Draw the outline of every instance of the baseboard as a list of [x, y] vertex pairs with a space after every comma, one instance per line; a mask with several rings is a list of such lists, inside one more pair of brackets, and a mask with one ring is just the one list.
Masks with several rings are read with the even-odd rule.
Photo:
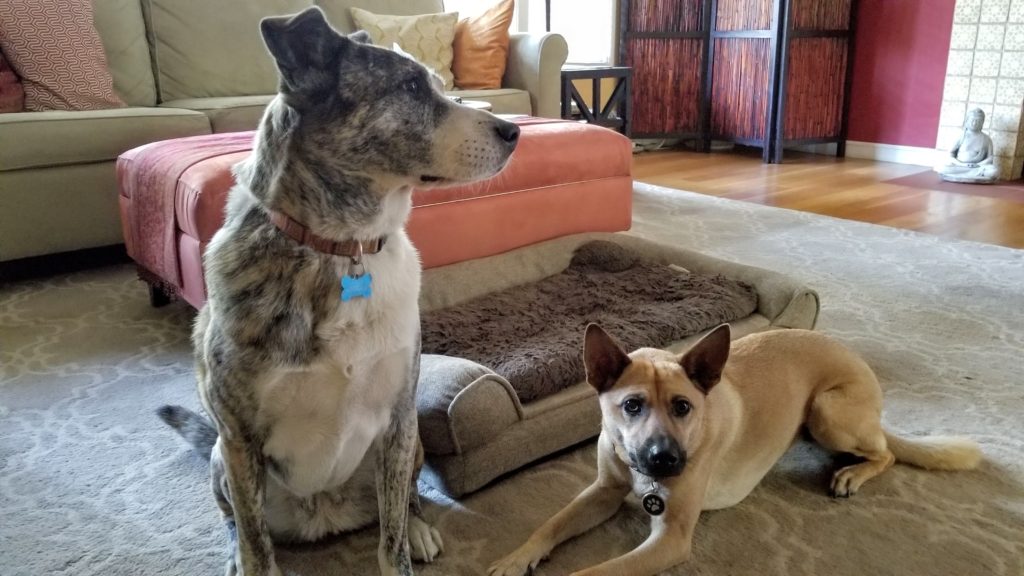
[[836, 143], [822, 143], [818, 144], [810, 144], [787, 146], [784, 150], [793, 150], [807, 153], [830, 156], [835, 156], [837, 147]]
[[935, 165], [936, 149], [918, 147], [855, 141], [847, 141], [846, 156], [852, 158], [865, 159], [903, 164], [931, 167]]
[[[852, 158], [865, 159], [911, 165], [931, 167], [935, 165], [934, 159], [936, 154], [934, 149], [889, 144], [853, 141], [847, 141], [846, 156]], [[835, 156], [837, 145], [833, 143], [823, 143], [821, 144], [813, 144], [789, 146], [785, 149], [821, 155]]]
[[10, 282], [40, 278], [87, 269], [130, 262], [124, 244], [114, 245], [12, 260], [0, 262], [0, 285]]

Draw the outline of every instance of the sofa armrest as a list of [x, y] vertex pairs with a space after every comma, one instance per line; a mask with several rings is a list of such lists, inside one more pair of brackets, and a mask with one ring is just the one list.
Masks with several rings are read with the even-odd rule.
[[553, 33], [537, 34], [513, 33], [510, 37], [509, 54], [502, 87], [521, 89], [530, 93], [533, 116], [555, 118], [560, 117], [560, 95], [561, 69], [567, 58], [569, 48], [563, 36]]
[[691, 272], [703, 274], [718, 274], [750, 284], [757, 290], [758, 300], [757, 312], [767, 318], [771, 325], [777, 327], [813, 329], [817, 320], [820, 306], [818, 294], [789, 276], [772, 271], [716, 258], [681, 248], [655, 243], [632, 235], [621, 235], [616, 241], [624, 245], [632, 247], [656, 258], [663, 263], [680, 266]]

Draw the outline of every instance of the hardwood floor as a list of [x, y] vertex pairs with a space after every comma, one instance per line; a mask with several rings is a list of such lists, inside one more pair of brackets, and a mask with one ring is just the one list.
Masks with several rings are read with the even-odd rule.
[[[962, 191], [947, 184], [929, 184], [930, 177], [925, 174], [909, 183], [888, 181], [928, 172], [927, 168], [857, 159], [839, 159], [825, 156], [787, 152], [785, 164], [771, 165], [761, 163], [759, 150], [741, 148], [731, 152], [703, 153], [675, 150], [640, 153], [634, 156], [634, 178], [642, 182], [728, 198], [924, 232], [941, 236], [989, 243], [1015, 248], [1024, 248], [1024, 186], [981, 190], [976, 186], [964, 186]], [[944, 186], [958, 191], [940, 190]]]

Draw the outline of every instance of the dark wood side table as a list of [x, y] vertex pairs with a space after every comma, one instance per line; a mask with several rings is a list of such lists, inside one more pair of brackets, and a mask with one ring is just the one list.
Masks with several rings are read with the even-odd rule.
[[[595, 65], [596, 66], [564, 66], [561, 71], [561, 117], [565, 119], [577, 119], [616, 130], [627, 136], [631, 136], [631, 125], [630, 121], [632, 101], [631, 97], [632, 79], [632, 67]], [[573, 84], [573, 80], [592, 80], [592, 104], [586, 102]], [[601, 81], [606, 78], [616, 79], [615, 85], [607, 102], [601, 106]], [[572, 102], [577, 105], [580, 117], [574, 118], [572, 111]]]

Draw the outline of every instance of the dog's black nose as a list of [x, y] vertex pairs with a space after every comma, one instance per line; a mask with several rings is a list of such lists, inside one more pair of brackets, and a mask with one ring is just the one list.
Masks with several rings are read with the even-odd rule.
[[669, 451], [664, 452], [658, 452], [651, 455], [651, 462], [654, 467], [661, 468], [670, 468], [679, 464], [679, 456]]
[[645, 452], [645, 473], [653, 477], [670, 477], [680, 474], [685, 464], [685, 454], [674, 439], [666, 436], [654, 439], [648, 443]]
[[520, 129], [519, 126], [513, 123], [505, 121], [498, 121], [496, 128], [497, 133], [502, 140], [508, 143], [513, 143], [517, 141], [520, 133]]

